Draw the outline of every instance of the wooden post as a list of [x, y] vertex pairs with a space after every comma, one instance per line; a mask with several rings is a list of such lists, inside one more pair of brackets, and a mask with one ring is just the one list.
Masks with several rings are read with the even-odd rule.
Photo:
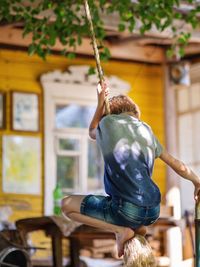
[[197, 204], [196, 202], [195, 211], [195, 267], [200, 267], [200, 200]]

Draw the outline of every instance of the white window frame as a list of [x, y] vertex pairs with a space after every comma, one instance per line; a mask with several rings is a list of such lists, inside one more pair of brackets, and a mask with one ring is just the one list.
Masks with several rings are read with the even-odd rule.
[[[55, 110], [57, 104], [65, 104], [74, 103], [89, 106], [89, 105], [94, 106], [96, 105], [96, 93], [93, 86], [89, 86], [68, 84], [62, 85], [64, 84], [58, 84], [55, 91], [54, 87], [46, 90], [45, 95], [44, 109], [45, 113], [45, 132], [44, 130], [45, 138], [45, 185], [49, 185], [44, 188], [45, 197], [44, 201], [45, 205], [45, 214], [52, 214], [53, 206], [52, 193], [56, 185], [56, 164], [55, 137], [62, 136], [60, 135], [67, 136], [76, 137], [77, 129], [75, 134], [71, 128], [71, 134], [69, 133], [70, 129], [67, 128], [68, 133], [63, 133], [66, 129], [55, 129]], [[80, 171], [82, 172], [80, 179], [82, 186], [81, 186], [84, 192], [84, 183], [86, 188], [86, 183], [85, 179], [81, 179], [86, 173], [87, 160], [85, 157], [85, 161], [83, 164], [84, 158], [81, 164], [82, 164]], [[91, 96], [86, 99], [79, 99], [81, 91], [82, 93], [83, 91], [85, 96]], [[87, 129], [83, 132], [86, 134]], [[81, 149], [87, 149], [86, 147]]]
[[[77, 192], [86, 193], [87, 191], [87, 187], [88, 183], [87, 174], [88, 158], [84, 155], [87, 155], [87, 151], [88, 133], [87, 129], [76, 129], [76, 130], [67, 128], [69, 129], [62, 129], [62, 134], [58, 129], [55, 133], [54, 137], [55, 147], [55, 157], [58, 156], [75, 156], [79, 157], [79, 159], [78, 180], [75, 181], [75, 185], [73, 189], [70, 188], [69, 190], [65, 189], [62, 191], [65, 193], [72, 193], [73, 191]], [[59, 149], [59, 139], [62, 139], [60, 138], [67, 139], [75, 139], [79, 141], [79, 143], [80, 147], [78, 151], [70, 150], [63, 151]]]

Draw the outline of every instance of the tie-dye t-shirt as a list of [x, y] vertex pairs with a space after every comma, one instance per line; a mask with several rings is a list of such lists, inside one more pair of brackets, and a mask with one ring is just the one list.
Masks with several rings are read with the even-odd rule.
[[98, 126], [96, 139], [104, 157], [105, 167], [104, 180], [106, 193], [111, 196], [116, 197], [120, 197], [124, 200], [140, 206], [150, 206], [152, 207], [160, 203], [160, 190], [151, 178], [154, 164], [155, 158], [159, 157], [162, 151], [162, 147], [157, 139], [154, 135], [149, 125], [133, 117], [123, 113], [119, 115], [107, 115], [101, 120]]

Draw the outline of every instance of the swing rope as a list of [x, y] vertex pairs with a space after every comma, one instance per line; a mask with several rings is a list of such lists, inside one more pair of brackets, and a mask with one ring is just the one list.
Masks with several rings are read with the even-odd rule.
[[[89, 6], [87, 0], [84, 0], [84, 4], [86, 16], [88, 21], [89, 27], [92, 42], [93, 52], [94, 50], [94, 55], [96, 63], [96, 65], [98, 73], [99, 80], [101, 85], [102, 85], [104, 81], [104, 77], [103, 70], [101, 66], [99, 53], [96, 39], [94, 29], [91, 15]], [[105, 99], [105, 108], [106, 114], [110, 114], [110, 108], [108, 98], [107, 96]]]

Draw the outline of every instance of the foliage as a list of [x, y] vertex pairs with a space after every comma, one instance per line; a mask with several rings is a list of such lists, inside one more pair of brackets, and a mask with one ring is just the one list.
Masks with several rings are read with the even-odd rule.
[[[24, 36], [30, 33], [33, 34], [32, 42], [29, 47], [29, 55], [36, 53], [43, 58], [50, 53], [58, 39], [63, 46], [62, 54], [66, 55], [72, 59], [74, 56], [73, 51], [77, 46], [81, 44], [84, 36], [88, 36], [88, 27], [83, 5], [83, 0], [1, 0], [0, 11], [0, 19], [1, 23], [24, 22]], [[107, 59], [110, 55], [109, 50], [103, 46], [103, 41], [105, 37], [104, 23], [101, 15], [108, 16], [116, 13], [119, 17], [118, 31], [122, 31], [129, 30], [131, 33], [140, 24], [139, 28], [141, 35], [154, 28], [161, 32], [169, 27], [173, 30], [174, 45], [178, 45], [180, 49], [179, 53], [183, 54], [183, 48], [187, 43], [190, 37], [190, 33], [182, 32], [181, 26], [176, 26], [175, 21], [181, 21], [179, 25], [190, 24], [194, 29], [199, 24], [198, 17], [200, 10], [200, 2], [196, 0], [192, 0], [184, 1], [184, 3], [192, 4], [193, 8], [185, 14], [180, 12], [179, 8], [182, 1], [178, 0], [153, 0], [149, 1], [145, 0], [114, 0], [110, 1], [102, 0], [97, 1], [93, 0], [88, 0], [92, 15], [96, 36], [98, 40], [102, 58]]]

